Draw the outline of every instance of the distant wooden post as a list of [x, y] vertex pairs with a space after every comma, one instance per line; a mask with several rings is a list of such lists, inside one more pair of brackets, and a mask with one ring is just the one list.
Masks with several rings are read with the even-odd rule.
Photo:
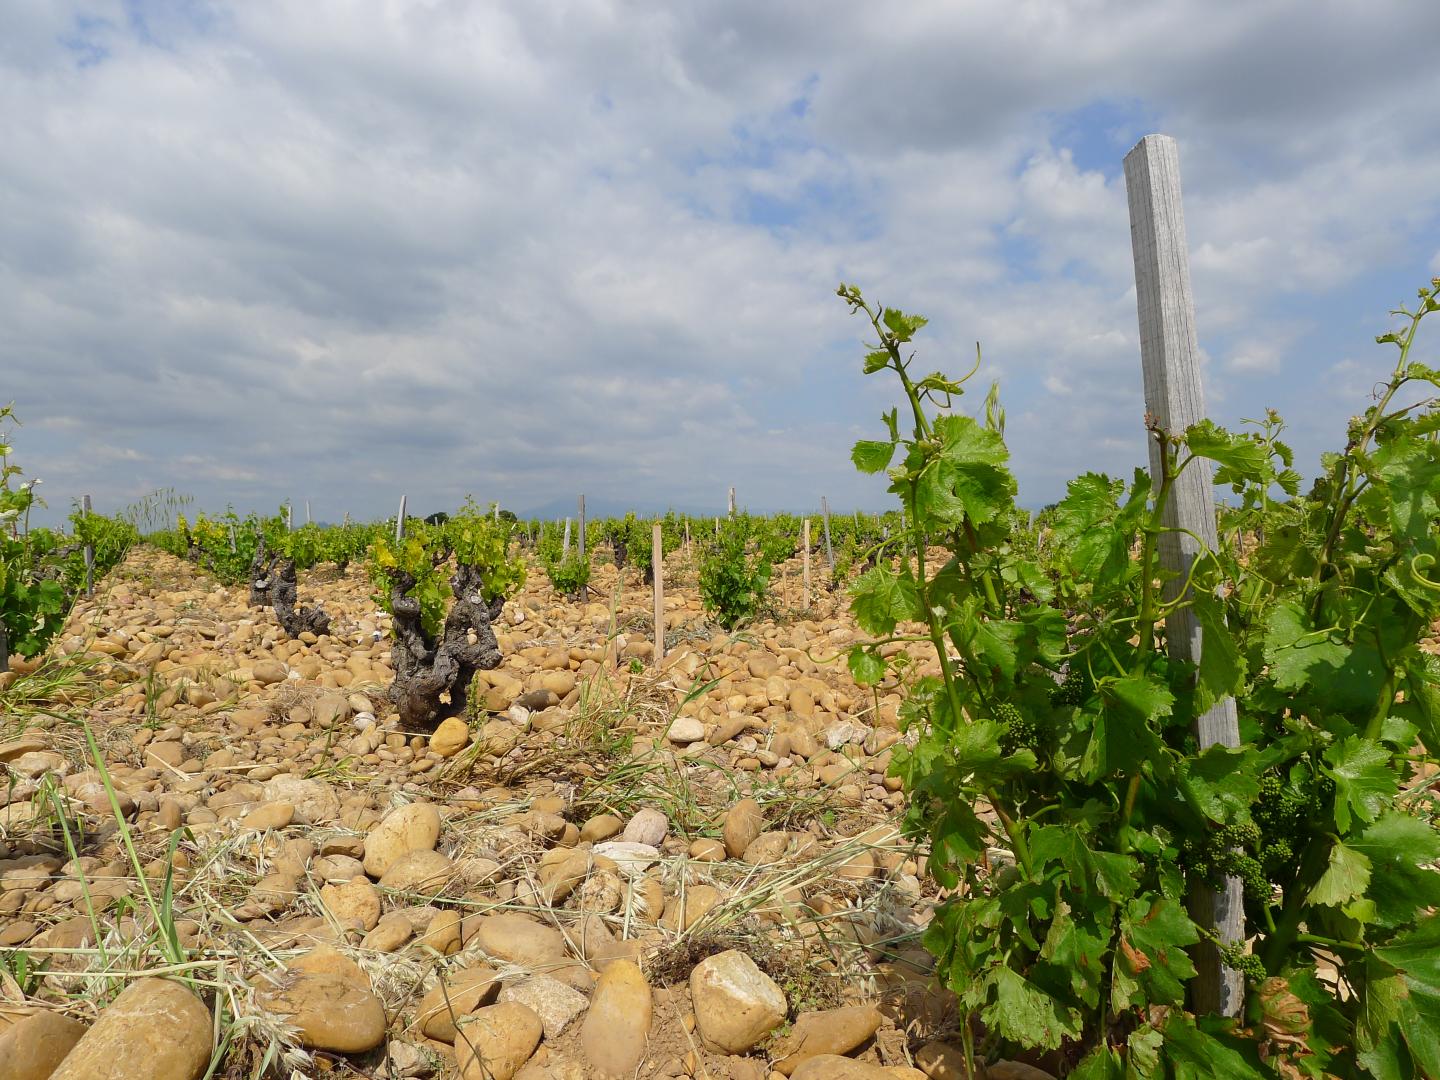
[[685, 555], [687, 559], [693, 558], [691, 543], [691, 536], [690, 525], [688, 517], [685, 522]]
[[810, 518], [805, 518], [802, 523], [803, 580], [803, 608], [808, 611], [811, 606], [811, 547]]
[[229, 549], [232, 554], [237, 551], [237, 543], [235, 526], [232, 521], [228, 526], [229, 544]]
[[571, 519], [567, 517], [565, 520], [565, 524], [562, 548], [562, 559], [568, 559], [569, 555], [571, 540]]
[[826, 549], [827, 564], [832, 578], [834, 573], [834, 557], [831, 536], [829, 507], [826, 497], [822, 496], [821, 500], [823, 519], [823, 530]]
[[287, 501], [286, 508], [286, 522], [287, 532], [293, 531], [293, 504]]
[[655, 657], [657, 668], [665, 653], [665, 635], [664, 594], [663, 534], [661, 526], [658, 522], [652, 526], [652, 563], [654, 587]]
[[586, 530], [585, 497], [582, 493], [578, 499], [578, 544], [577, 549], [579, 557], [583, 560], [586, 553]]
[[[95, 549], [92, 543], [87, 543], [84, 548], [85, 582], [86, 597], [94, 597], [94, 579]], [[90, 494], [84, 494], [82, 498], [82, 515], [88, 518], [92, 510], [92, 503]]]
[[397, 544], [404, 538], [404, 525], [406, 513], [406, 495], [401, 494], [395, 532], [395, 540]]
[[[1124, 159], [1136, 279], [1140, 340], [1146, 408], [1164, 432], [1181, 433], [1205, 416], [1176, 141], [1167, 135], [1148, 135]], [[1178, 478], [1162, 520], [1166, 529], [1159, 541], [1160, 560], [1171, 576], [1165, 587], [1167, 601], [1179, 594], [1191, 563], [1201, 554], [1201, 544], [1213, 551], [1218, 542], [1211, 470], [1206, 462], [1196, 461]], [[1216, 947], [1201, 943], [1194, 986], [1196, 1011], [1238, 1016], [1243, 1003], [1243, 978], [1222, 964]], [[1195, 885], [1191, 898], [1192, 917], [1212, 927], [1224, 943], [1244, 942], [1243, 890], [1239, 879], [1230, 877], [1219, 891]], [[1226, 698], [1197, 720], [1199, 746], [1240, 744], [1235, 701]], [[1186, 661], [1198, 661], [1203, 644], [1201, 627], [1187, 607], [1166, 617], [1166, 635], [1172, 654]], [[1159, 476], [1162, 450], [1153, 439], [1149, 448], [1152, 475]]]
[[306, 499], [305, 503], [306, 525], [312, 524], [310, 501]]
[[728, 491], [728, 516], [733, 519], [736, 514], [736, 490], [734, 486], [731, 486]]

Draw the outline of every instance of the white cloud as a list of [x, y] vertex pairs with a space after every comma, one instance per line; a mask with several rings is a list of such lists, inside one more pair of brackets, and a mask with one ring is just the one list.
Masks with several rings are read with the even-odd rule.
[[[934, 320], [919, 345], [926, 368], [966, 369], [979, 338], [989, 377], [1002, 377], [1024, 489], [1049, 498], [1078, 467], [1121, 469], [1144, 453], [1129, 230], [1118, 156], [1152, 122], [1180, 138], [1199, 327], [1222, 375], [1295, 372], [1303, 330], [1326, 329], [1340, 355], [1365, 341], [1363, 313], [1338, 310], [1333, 291], [1426, 258], [1413, 239], [1433, 234], [1440, 186], [1440, 119], [1410, 107], [1440, 85], [1425, 44], [1440, 34], [1440, 9], [1379, 0], [1366, 7], [1219, 6], [1176, 0], [1139, 8], [1113, 0], [909, 4], [900, 9], [801, 2], [671, 6], [631, 0], [360, 5], [334, 0], [141, 7], [100, 1], [18, 6], [0, 41], [0, 357], [25, 425], [16, 449], [28, 469], [77, 490], [124, 492], [184, 484], [207, 506], [312, 498], [318, 517], [384, 515], [401, 488], [420, 506], [455, 502], [469, 490], [523, 509], [582, 488], [619, 502], [717, 505], [731, 482], [751, 507], [884, 498], [848, 468], [848, 442], [894, 394], [858, 376], [861, 330], [831, 293], [840, 278]], [[1097, 103], [1117, 102], [1121, 120], [1067, 121]], [[1210, 399], [1248, 409], [1233, 381]], [[1381, 32], [1403, 13], [1408, 34]]]

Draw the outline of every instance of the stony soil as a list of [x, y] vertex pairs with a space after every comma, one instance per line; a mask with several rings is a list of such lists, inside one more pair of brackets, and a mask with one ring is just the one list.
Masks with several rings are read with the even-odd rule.
[[[434, 732], [401, 731], [385, 703], [389, 626], [359, 568], [302, 575], [301, 602], [321, 601], [333, 620], [329, 636], [289, 639], [271, 614], [170, 556], [139, 549], [75, 610], [49, 661], [0, 677], [0, 758], [9, 781], [0, 805], [0, 940], [7, 968], [0, 994], [0, 1059], [24, 1077], [196, 1078], [216, 1060], [215, 1075], [515, 1078], [650, 1077], [946, 1077], [963, 1075], [951, 996], [936, 987], [918, 938], [936, 898], [921, 856], [895, 828], [904, 798], [886, 773], [899, 696], [858, 691], [842, 660], [855, 628], [828, 593], [802, 613], [798, 566], [781, 576], [778, 618], [729, 636], [707, 626], [683, 559], [667, 568], [667, 657], [654, 664], [650, 592], [633, 573], [598, 566], [589, 603], [563, 603], [539, 573], [503, 613], [503, 666], [487, 673], [474, 716], [449, 720]], [[1001, 1080], [1027, 1070], [1010, 1063], [992, 1071]]]

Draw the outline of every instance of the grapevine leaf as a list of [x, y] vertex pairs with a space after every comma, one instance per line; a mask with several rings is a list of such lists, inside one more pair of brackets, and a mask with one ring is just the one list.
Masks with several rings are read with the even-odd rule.
[[1397, 927], [1410, 921], [1418, 910], [1440, 906], [1440, 874], [1430, 868], [1440, 857], [1440, 832], [1431, 824], [1398, 812], [1386, 812], [1358, 836], [1349, 841], [1350, 847], [1366, 856], [1374, 867], [1368, 894], [1376, 909], [1376, 922], [1385, 927]]
[[860, 686], [873, 686], [883, 681], [886, 673], [885, 661], [876, 653], [861, 646], [855, 646], [849, 651], [848, 666], [852, 676]]
[[993, 993], [982, 1014], [986, 1023], [1004, 1037], [1026, 1046], [1053, 1049], [1058, 1048], [1063, 1038], [1080, 1038], [1080, 1017], [1076, 1010], [1069, 1008], [1025, 979], [1020, 973], [1004, 965], [992, 969], [983, 986]]
[[1062, 987], [1092, 1009], [1098, 1005], [1105, 968], [1103, 961], [1112, 933], [1108, 904], [1103, 907], [1106, 917], [1102, 919], [1086, 918], [1076, 921], [1068, 905], [1060, 904], [1052, 921], [1041, 950], [1044, 966], [1041, 971], [1032, 970], [1031, 978], [1043, 985]]
[[1165, 1052], [1171, 1066], [1175, 1080], [1257, 1080], [1274, 1074], [1260, 1067], [1258, 1060], [1253, 1061], [1234, 1046], [1199, 1028], [1194, 1019], [1179, 1011], [1169, 1013], [1162, 1030], [1165, 1040]]
[[[1075, 1068], [1069, 1075], [1070, 1080], [1125, 1080], [1126, 1071], [1118, 1052], [1102, 1044], [1089, 1053]], [[1146, 1072], [1140, 1076], [1149, 1076]]]
[[1331, 849], [1328, 868], [1308, 895], [1307, 902], [1324, 906], [1339, 906], [1364, 894], [1371, 880], [1371, 860], [1365, 854], [1338, 842]]
[[1174, 699], [1172, 693], [1157, 681], [1141, 675], [1107, 681], [1103, 686], [1104, 708], [1095, 722], [1083, 762], [1087, 770], [1097, 775], [1135, 772], [1161, 756], [1161, 743], [1151, 724], [1159, 718], [1170, 714]]
[[1365, 1052], [1380, 1047], [1389, 1036], [1399, 1034], [1390, 1030], [1401, 1014], [1402, 1003], [1407, 994], [1402, 976], [1372, 956], [1366, 956], [1362, 962], [1365, 976], [1360, 984], [1364, 990], [1356, 1026], [1357, 1046]]
[[890, 364], [891, 356], [887, 350], [874, 350], [864, 357], [864, 374], [873, 374], [886, 368]]
[[897, 342], [909, 342], [917, 332], [929, 322], [927, 318], [917, 315], [908, 315], [896, 309], [886, 308], [883, 312], [883, 320], [888, 330], [895, 335]]
[[963, 414], [938, 417], [934, 423], [935, 436], [940, 442], [938, 459], [925, 466], [916, 499], [921, 513], [933, 513], [941, 522], [958, 525], [966, 518], [976, 525], [991, 521], [1010, 505], [1016, 491], [1014, 478], [1005, 467], [1009, 455], [1001, 436]]
[[[1199, 941], [1199, 935], [1194, 924], [1179, 903], [1167, 897], [1153, 896], [1150, 900], [1139, 898], [1131, 900], [1122, 911], [1120, 922], [1121, 950], [1115, 961], [1116, 965], [1128, 965], [1128, 974], [1143, 988], [1147, 1001], [1156, 1004], [1178, 1004], [1183, 1000], [1184, 990], [1183, 981], [1193, 977], [1196, 971], [1186, 951], [1187, 947]], [[1132, 952], [1126, 955], [1123, 945], [1128, 945]]]
[[1407, 995], [1400, 1001], [1398, 1026], [1422, 1075], [1440, 1076], [1440, 915], [1431, 914], [1414, 929], [1392, 940], [1389, 945], [1374, 949], [1374, 955], [1402, 975]]
[[867, 440], [861, 440], [856, 442], [852, 451], [852, 460], [859, 471], [869, 474], [881, 472], [888, 468], [893, 457], [897, 442], [886, 442]]
[[1247, 812], [1259, 791], [1259, 770], [1256, 766], [1256, 755], [1251, 748], [1234, 749], [1215, 744], [1197, 756], [1184, 759], [1177, 768], [1176, 779], [1187, 799], [1196, 810], [1211, 821], [1220, 824], [1234, 820]]
[[862, 629], [873, 636], [885, 636], [893, 633], [899, 621], [922, 619], [923, 615], [916, 586], [909, 574], [898, 574], [888, 566], [881, 565], [873, 568], [860, 576], [851, 587], [853, 613]]
[[1215, 598], [1207, 594], [1197, 597], [1192, 608], [1203, 631], [1201, 658], [1198, 666], [1196, 690], [1196, 710], [1205, 712], [1222, 699], [1239, 695], [1244, 686], [1246, 669], [1235, 637], [1225, 624], [1223, 609]]
[[1038, 826], [1032, 830], [1030, 840], [1032, 860], [1036, 866], [1043, 867], [1051, 863], [1059, 863], [1065, 870], [1074, 888], [1085, 890], [1095, 889], [1104, 897], [1114, 900], [1127, 898], [1133, 894], [1136, 886], [1135, 863], [1129, 856], [1091, 849], [1085, 842], [1079, 830], [1068, 826]]
[[1268, 452], [1264, 444], [1252, 435], [1230, 433], [1208, 419], [1188, 428], [1186, 442], [1191, 453], [1215, 462], [1219, 467], [1213, 480], [1217, 484], [1268, 484], [1274, 475]]
[[1326, 750], [1325, 757], [1328, 767], [1325, 771], [1336, 783], [1334, 815], [1336, 825], [1342, 833], [1349, 830], [1352, 816], [1366, 822], [1373, 821], [1397, 793], [1398, 778], [1390, 766], [1390, 752], [1376, 741], [1351, 736]]
[[971, 643], [977, 660], [998, 670], [1005, 680], [1013, 679], [1017, 669], [1018, 654], [1017, 643], [1021, 630], [1020, 624], [1006, 620], [986, 620], [975, 623]]
[[1407, 670], [1406, 685], [1407, 708], [1416, 721], [1426, 748], [1432, 756], [1440, 755], [1440, 658], [1427, 654], [1422, 654], [1411, 662]]
[[1336, 709], [1362, 707], [1374, 701], [1381, 682], [1379, 659], [1373, 649], [1352, 647], [1334, 639], [1332, 632], [1315, 628], [1299, 600], [1289, 600], [1277, 604], [1267, 620], [1264, 655], [1276, 687], [1282, 690], [1309, 689]]

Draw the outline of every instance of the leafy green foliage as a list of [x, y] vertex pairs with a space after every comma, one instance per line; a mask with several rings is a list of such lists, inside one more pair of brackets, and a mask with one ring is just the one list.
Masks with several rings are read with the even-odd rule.
[[[849, 667], [863, 685], [901, 678], [907, 695], [900, 716], [914, 743], [895, 748], [892, 767], [911, 797], [906, 826], [930, 842], [930, 872], [950, 891], [925, 940], [964, 1007], [978, 1013], [1004, 1057], [1021, 1047], [1060, 1049], [1081, 1077], [1440, 1076], [1440, 834], [1407, 794], [1411, 769], [1440, 754], [1440, 665], [1419, 648], [1440, 610], [1440, 411], [1429, 394], [1438, 376], [1408, 358], [1423, 316], [1436, 310], [1437, 280], [1389, 340], [1401, 350], [1394, 373], [1304, 495], [1274, 412], [1238, 435], [1205, 421], [1186, 432], [1150, 431], [1160, 450], [1157, 474], [1138, 471], [1130, 483], [1085, 473], [1033, 523], [1015, 507], [1000, 405], [993, 390], [979, 420], [949, 410], [968, 380], [911, 374], [910, 342], [925, 320], [872, 305], [851, 285], [839, 294], [878, 336], [863, 370], [898, 378], [912, 422], [903, 434], [894, 411], [883, 417], [888, 438], [858, 443], [852, 457], [861, 471], [886, 472], [904, 513], [903, 535], [851, 585], [853, 615], [871, 640], [852, 647]], [[1248, 982], [1248, 1013], [1240, 1025], [1193, 1014], [1194, 949], [1214, 934], [1190, 917], [1186, 896], [1229, 875], [1244, 881], [1247, 942], [1216, 944]], [[1166, 508], [1178, 475], [1206, 466], [1239, 500], [1224, 512], [1219, 549], [1200, 553], [1184, 582], [1169, 581], [1158, 557]], [[1195, 721], [1224, 697], [1238, 702], [1243, 744], [1200, 748]], [[1167, 656], [1165, 628], [1187, 609], [1205, 632], [1198, 666]], [[893, 639], [929, 641], [940, 675], [891, 665], [880, 646]], [[1011, 852], [1015, 866], [986, 873], [986, 852], [998, 846]]]
[[752, 520], [745, 516], [722, 521], [718, 536], [703, 548], [699, 572], [699, 586], [704, 609], [726, 629], [732, 629], [755, 616], [765, 600], [776, 554], [776, 541], [758, 533]]
[[468, 499], [462, 510], [436, 525], [407, 519], [405, 537], [397, 544], [387, 530], [379, 532], [371, 542], [366, 568], [377, 591], [376, 600], [385, 610], [393, 612], [392, 587], [399, 583], [406, 594], [420, 604], [422, 632], [433, 641], [444, 623], [452, 594], [448, 565], [453, 556], [455, 563], [480, 570], [482, 600], [490, 604], [513, 596], [524, 584], [526, 574], [523, 559], [511, 550], [515, 520], [482, 512]]
[[[67, 537], [47, 529], [29, 529], [29, 516], [33, 507], [41, 504], [35, 492], [35, 482], [21, 482], [22, 470], [11, 459], [11, 445], [5, 432], [0, 430], [0, 627], [4, 632], [4, 648], [28, 657], [38, 653], [61, 627], [75, 598], [83, 591], [86, 581], [85, 549], [88, 544], [93, 549], [93, 574], [97, 579], [122, 559], [139, 535], [132, 524], [124, 520], [77, 510], [70, 516], [71, 535]], [[0, 407], [0, 423], [16, 422], [11, 406]]]

